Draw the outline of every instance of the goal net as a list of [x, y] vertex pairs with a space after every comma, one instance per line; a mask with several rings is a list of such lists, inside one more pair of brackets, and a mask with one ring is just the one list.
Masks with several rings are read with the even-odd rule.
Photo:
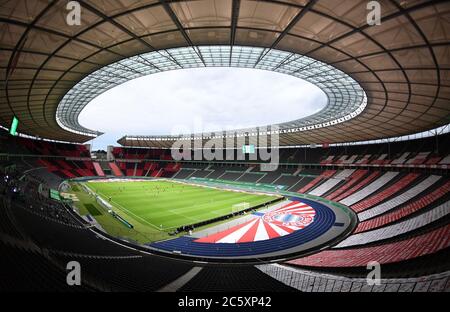
[[236, 204], [232, 205], [232, 213], [236, 213], [244, 210], [250, 208], [250, 204], [247, 202], [243, 202]]

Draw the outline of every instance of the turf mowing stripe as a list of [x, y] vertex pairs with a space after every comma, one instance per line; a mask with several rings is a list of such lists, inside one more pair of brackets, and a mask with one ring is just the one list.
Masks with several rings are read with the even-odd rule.
[[[123, 212], [128, 213], [129, 213], [136, 217], [140, 219], [149, 225], [157, 229], [159, 228], [144, 219], [137, 215], [136, 215], [130, 211], [123, 207], [119, 204], [118, 204], [113, 201], [110, 201], [115, 204], [112, 206], [117, 206], [115, 207], [120, 209], [118, 210], [126, 210]], [[102, 196], [105, 196], [100, 193], [96, 193], [99, 194]]]

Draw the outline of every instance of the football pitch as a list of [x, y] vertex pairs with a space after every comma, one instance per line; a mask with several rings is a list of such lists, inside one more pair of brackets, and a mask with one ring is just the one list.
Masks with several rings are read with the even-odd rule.
[[184, 225], [189, 225], [227, 215], [233, 212], [233, 206], [243, 203], [248, 203], [249, 208], [269, 202], [277, 198], [273, 196], [232, 191], [161, 180], [154, 181], [96, 182], [92, 181], [85, 183], [89, 188], [113, 206], [115, 211], [130, 222], [138, 222], [154, 229], [163, 230], [175, 229]]

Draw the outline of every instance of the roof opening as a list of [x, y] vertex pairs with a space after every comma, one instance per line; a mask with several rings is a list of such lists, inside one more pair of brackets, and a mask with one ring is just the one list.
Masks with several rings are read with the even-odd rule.
[[108, 90], [91, 101], [80, 114], [79, 121], [82, 126], [99, 130], [106, 133], [96, 139], [96, 147], [101, 148], [114, 143], [117, 139], [125, 134], [157, 135], [164, 134], [182, 134], [228, 130], [268, 125], [286, 122], [308, 116], [321, 110], [327, 105], [327, 96], [320, 88], [302, 79], [279, 73], [254, 69], [232, 68], [194, 68], [180, 70], [168, 71], [135, 79]]

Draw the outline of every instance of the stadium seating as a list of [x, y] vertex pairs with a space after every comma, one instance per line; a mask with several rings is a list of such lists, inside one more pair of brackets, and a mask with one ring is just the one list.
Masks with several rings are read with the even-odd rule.
[[371, 261], [376, 261], [382, 264], [403, 261], [419, 257], [427, 254], [434, 253], [450, 246], [450, 224], [437, 229], [415, 237], [390, 243], [369, 247], [365, 247], [352, 249], [332, 250], [326, 250], [310, 256], [290, 261], [288, 263], [295, 265], [311, 267], [352, 267], [365, 266]]
[[[450, 183], [448, 180], [447, 182], [432, 192], [419, 198], [414, 200], [410, 203], [400, 208], [388, 213], [383, 213], [391, 209], [387, 209], [382, 212], [378, 211], [367, 211], [368, 214], [363, 214], [363, 213], [359, 215], [361, 221], [364, 221], [359, 223], [355, 233], [366, 231], [382, 227], [386, 225], [397, 221], [401, 219], [409, 216], [417, 212], [434, 204], [434, 202], [446, 197], [450, 191]], [[369, 216], [372, 217], [377, 213], [380, 213], [381, 215], [377, 217], [370, 219], [369, 220]]]
[[0, 233], [3, 235], [7, 235], [11, 237], [19, 239], [23, 239], [23, 235], [18, 231], [16, 227], [12, 222], [8, 211], [4, 202], [5, 200], [4, 198], [0, 198]]
[[411, 183], [420, 175], [415, 173], [411, 173], [406, 175], [396, 182], [383, 190], [368, 198], [358, 203], [351, 206], [352, 210], [359, 212], [363, 211], [384, 200], [406, 187]]
[[432, 175], [422, 181], [418, 184], [412, 187], [403, 193], [381, 204], [376, 206], [371, 209], [361, 213], [360, 212], [358, 216], [361, 222], [363, 221], [389, 211], [413, 198], [432, 186], [434, 183], [438, 182], [441, 178], [440, 176]]
[[183, 292], [199, 292], [205, 289], [215, 292], [260, 292], [270, 288], [275, 292], [286, 292], [293, 291], [293, 289], [274, 279], [267, 279], [268, 276], [252, 266], [237, 267], [221, 265], [219, 269], [211, 267], [205, 267], [197, 275], [179, 290]]
[[365, 155], [356, 161], [355, 164], [362, 165], [368, 164], [370, 159], [372, 156], [371, 154], [367, 154]]
[[312, 195], [319, 196], [321, 196], [328, 192], [331, 189], [341, 182], [341, 181], [346, 179], [353, 174], [354, 170], [355, 169], [346, 169], [341, 172], [335, 175], [334, 177], [327, 180], [313, 190], [309, 192], [308, 193]]
[[407, 160], [406, 163], [408, 164], [419, 165], [424, 163], [428, 157], [428, 155], [432, 152], [421, 152], [419, 153], [418, 153], [413, 157]]
[[325, 197], [328, 199], [333, 199], [345, 192], [345, 191], [351, 187], [357, 182], [364, 176], [367, 174], [367, 170], [363, 170], [359, 169], [360, 170], [355, 170], [347, 179], [346, 183], [342, 186], [339, 188], [335, 190], [330, 194]]
[[340, 200], [340, 202], [348, 206], [350, 206], [358, 202], [377, 191], [379, 189], [384, 186], [390, 181], [398, 175], [398, 172], [387, 172], [373, 182], [364, 187], [360, 190], [354, 193], [342, 200]]
[[78, 287], [71, 287], [66, 284], [66, 272], [63, 267], [58, 266], [39, 250], [11, 245], [0, 240], [0, 249], [5, 256], [0, 257], [0, 274], [2, 278], [0, 280], [0, 289], [11, 292], [22, 291], [44, 292], [42, 291], [55, 292], [60, 292], [93, 291], [96, 289], [84, 284]]
[[300, 193], [304, 193], [311, 189], [311, 188], [315, 186], [324, 179], [327, 178], [329, 178], [335, 174], [337, 172], [334, 170], [326, 170], [319, 176], [306, 185], [297, 191]]
[[448, 155], [445, 157], [440, 161], [439, 160], [439, 164], [444, 165], [449, 165], [450, 163], [450, 155]]
[[56, 254], [54, 256], [59, 262], [64, 263], [75, 260], [79, 262], [81, 267], [83, 268], [84, 280], [101, 289], [107, 291], [157, 291], [181, 276], [191, 269], [192, 265], [178, 261], [154, 256], [142, 255], [116, 257], [112, 256], [105, 257], [105, 256], [88, 257], [84, 255], [72, 255], [68, 256]]
[[450, 285], [450, 275], [448, 272], [440, 273], [417, 277], [399, 278], [381, 278], [379, 284], [371, 285], [367, 283], [367, 277], [363, 277], [357, 278], [344, 276], [339, 274], [332, 274], [308, 270], [296, 267], [276, 264], [266, 264], [257, 266], [261, 271], [286, 285], [303, 292], [334, 292], [338, 293], [349, 292], [396, 292], [448, 292]]
[[[47, 280], [59, 279], [64, 272], [61, 267], [69, 258], [78, 259], [86, 269], [88, 283], [84, 286], [86, 290], [158, 290], [191, 269], [192, 264], [143, 254], [138, 250], [128, 248], [76, 217], [65, 208], [35, 194], [39, 185], [46, 190], [51, 187], [55, 188], [65, 179], [73, 177], [116, 175], [158, 177], [171, 177], [179, 179], [202, 177], [224, 180], [283, 185], [289, 191], [306, 190], [307, 194], [319, 196], [348, 205], [357, 213], [360, 222], [353, 233], [334, 247], [309, 256], [291, 261], [284, 266], [308, 267], [323, 270], [365, 267], [369, 258], [384, 264], [399, 264], [398, 274], [403, 277], [401, 268], [427, 257], [433, 258], [445, 256], [449, 241], [448, 215], [450, 211], [450, 183], [445, 166], [449, 163], [448, 149], [444, 144], [439, 152], [431, 149], [428, 139], [391, 144], [390, 151], [383, 145], [374, 144], [363, 148], [348, 146], [347, 150], [337, 147], [302, 150], [282, 150], [280, 156], [290, 164], [281, 164], [277, 170], [265, 172], [256, 164], [229, 163], [225, 164], [209, 163], [204, 161], [175, 163], [165, 150], [138, 148], [113, 148], [116, 161], [110, 162], [89, 159], [86, 148], [59, 143], [44, 143], [21, 138], [16, 140], [11, 150], [24, 151], [32, 156], [11, 158], [5, 164], [20, 168], [21, 172], [30, 169], [26, 186], [29, 191], [24, 201], [13, 203], [14, 210], [4, 207], [4, 199], [0, 203], [0, 244], [14, 256], [6, 263], [10, 266], [17, 257], [28, 257], [38, 264], [36, 270], [49, 271]], [[310, 233], [284, 236], [282, 240], [271, 240], [250, 245], [240, 244], [203, 244], [194, 242], [191, 237], [183, 237], [149, 244], [170, 253], [174, 250], [201, 257], [224, 257], [243, 256], [288, 248], [318, 236], [333, 220], [329, 215], [318, 229], [311, 226]], [[225, 266], [220, 269], [205, 267], [189, 282], [182, 287], [182, 291], [201, 291], [206, 288], [220, 290], [237, 289], [250, 290], [250, 282], [259, 282], [262, 290], [268, 287], [284, 287], [284, 285], [260, 273], [252, 266], [240, 266], [232, 270]], [[313, 281], [308, 290], [331, 286], [318, 281], [319, 277], [327, 281], [325, 271], [315, 272], [301, 273]], [[6, 277], [0, 282], [13, 288], [24, 282], [25, 270], [23, 276], [17, 271], [18, 280], [15, 286], [13, 279]], [[224, 274], [230, 275], [230, 282], [225, 285], [218, 284], [214, 279]], [[357, 279], [346, 277], [349, 289], [359, 291]], [[37, 245], [49, 251], [47, 256], [32, 248]], [[406, 289], [409, 282], [420, 287], [420, 282], [414, 280], [400, 285]], [[437, 285], [431, 288], [441, 287], [434, 275], [429, 278]], [[312, 166], [299, 164], [298, 160], [308, 160]], [[32, 280], [28, 289], [33, 289], [38, 281]], [[170, 274], [162, 274], [168, 267], [174, 268]], [[389, 289], [396, 289], [393, 282], [389, 282]], [[338, 272], [333, 278], [345, 278]], [[106, 273], [100, 268], [108, 268], [112, 273]], [[445, 143], [449, 136], [444, 134], [442, 139]], [[258, 273], [254, 280], [249, 277]]]
[[381, 228], [365, 232], [355, 234], [350, 236], [338, 244], [333, 248], [340, 248], [368, 244], [395, 237], [421, 228], [449, 215], [450, 213], [450, 201], [446, 201], [446, 202], [436, 207], [431, 210], [401, 222], [385, 226]]

